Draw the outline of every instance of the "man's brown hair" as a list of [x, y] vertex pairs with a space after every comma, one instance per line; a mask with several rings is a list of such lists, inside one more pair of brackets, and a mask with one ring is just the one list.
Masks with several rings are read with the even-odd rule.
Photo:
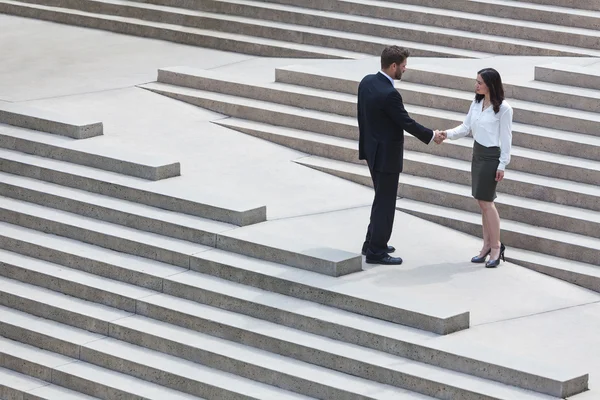
[[381, 55], [381, 68], [386, 69], [394, 63], [398, 64], [398, 65], [402, 63], [409, 57], [410, 53], [408, 49], [397, 46], [392, 46], [386, 47], [383, 51]]

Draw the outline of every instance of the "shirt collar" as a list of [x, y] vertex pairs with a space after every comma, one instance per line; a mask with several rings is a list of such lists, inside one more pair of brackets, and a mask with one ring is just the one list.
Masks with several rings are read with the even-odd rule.
[[392, 86], [395, 86], [394, 81], [391, 77], [384, 72], [382, 71], [378, 71], [382, 74], [391, 82]]

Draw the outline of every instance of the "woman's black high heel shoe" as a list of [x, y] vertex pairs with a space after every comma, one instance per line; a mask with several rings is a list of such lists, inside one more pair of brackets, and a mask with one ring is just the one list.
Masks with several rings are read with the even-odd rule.
[[505, 257], [504, 255], [505, 251], [505, 247], [504, 244], [501, 243], [500, 252], [498, 259], [488, 261], [485, 266], [487, 268], [494, 268], [498, 267], [500, 263], [500, 259], [502, 259], [502, 261], [505, 261]]
[[482, 256], [476, 256], [471, 259], [471, 262], [474, 263], [483, 263], [485, 262], [487, 257], [491, 252], [491, 248]]

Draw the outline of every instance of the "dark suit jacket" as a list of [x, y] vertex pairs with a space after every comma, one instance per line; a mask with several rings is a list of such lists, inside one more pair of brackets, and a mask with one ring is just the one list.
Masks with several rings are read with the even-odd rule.
[[369, 166], [375, 171], [389, 173], [402, 173], [403, 163], [404, 131], [408, 132], [427, 144], [432, 140], [434, 134], [432, 130], [421, 125], [410, 117], [404, 107], [402, 97], [386, 76], [380, 73], [365, 76], [360, 83], [358, 91], [357, 113], [359, 129], [359, 159], [366, 160]]

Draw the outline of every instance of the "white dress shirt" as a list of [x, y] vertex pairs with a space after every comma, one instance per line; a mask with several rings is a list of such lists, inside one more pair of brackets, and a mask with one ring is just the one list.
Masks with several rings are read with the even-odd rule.
[[484, 110], [482, 110], [483, 100], [478, 103], [474, 100], [462, 125], [447, 131], [448, 138], [454, 140], [466, 136], [471, 132], [475, 141], [485, 147], [500, 147], [501, 151], [498, 170], [504, 170], [510, 161], [510, 153], [512, 141], [512, 130], [513, 108], [505, 101], [503, 101], [497, 114], [493, 111], [493, 104]]
[[[384, 72], [382, 71], [378, 71], [382, 74], [389, 80], [390, 80], [391, 84], [395, 87], [395, 83], [393, 79], [388, 75]], [[429, 144], [431, 144], [433, 141], [435, 137], [435, 132], [432, 136], [431, 140], [430, 140]]]

